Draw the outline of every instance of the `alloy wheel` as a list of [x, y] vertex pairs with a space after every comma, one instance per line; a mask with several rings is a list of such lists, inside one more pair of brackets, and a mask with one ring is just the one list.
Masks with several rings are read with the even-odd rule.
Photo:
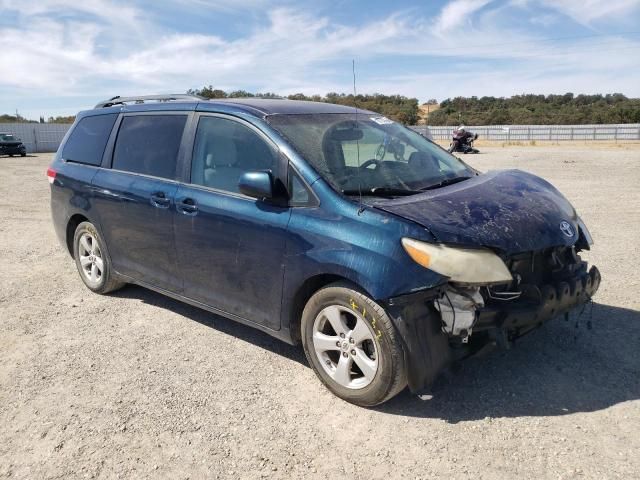
[[78, 251], [81, 268], [83, 273], [88, 280], [93, 283], [98, 283], [101, 281], [104, 270], [104, 263], [98, 242], [95, 236], [91, 233], [86, 232], [81, 235], [79, 240]]
[[331, 305], [319, 312], [314, 321], [312, 338], [314, 351], [325, 372], [336, 382], [343, 387], [354, 389], [364, 388], [372, 382], [378, 370], [379, 357], [374, 334], [371, 328], [360, 313], [339, 305]]

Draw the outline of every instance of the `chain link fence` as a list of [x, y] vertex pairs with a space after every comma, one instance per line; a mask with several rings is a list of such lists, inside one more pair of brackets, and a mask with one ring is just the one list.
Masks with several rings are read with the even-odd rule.
[[[481, 139], [508, 142], [553, 141], [640, 141], [640, 124], [605, 124], [603, 125], [504, 125], [480, 126], [468, 126], [467, 129], [478, 134]], [[449, 140], [455, 127], [449, 126], [428, 126], [434, 140]], [[411, 126], [414, 130], [424, 134], [426, 126]]]

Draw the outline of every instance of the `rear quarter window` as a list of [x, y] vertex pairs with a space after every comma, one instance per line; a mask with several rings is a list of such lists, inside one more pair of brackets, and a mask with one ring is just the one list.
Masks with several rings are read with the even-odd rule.
[[93, 165], [100, 165], [108, 139], [118, 114], [106, 114], [84, 117], [78, 122], [69, 137], [63, 149], [62, 156], [64, 160]]
[[124, 117], [120, 126], [113, 156], [112, 168], [119, 170], [170, 179], [174, 179], [176, 174], [177, 157], [186, 121], [187, 115], [136, 115]]

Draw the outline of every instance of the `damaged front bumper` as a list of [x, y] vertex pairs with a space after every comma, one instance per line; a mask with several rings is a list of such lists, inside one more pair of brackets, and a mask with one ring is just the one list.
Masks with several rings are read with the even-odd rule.
[[[587, 272], [585, 263], [583, 267], [573, 269], [568, 275], [566, 270], [560, 275], [553, 274], [550, 281], [521, 284], [517, 296], [501, 295], [487, 288], [479, 295], [480, 288], [466, 293], [445, 284], [430, 290], [391, 298], [385, 304], [386, 310], [403, 339], [407, 366], [408, 384], [411, 391], [417, 394], [429, 393], [432, 385], [442, 371], [454, 361], [469, 355], [490, 343], [504, 344], [527, 333], [551, 319], [587, 303], [598, 289], [601, 279], [598, 269], [594, 266]], [[451, 298], [455, 295], [461, 296], [463, 301]]]
[[523, 290], [523, 294], [515, 301], [495, 301], [478, 310], [478, 315], [474, 328], [475, 333], [498, 328], [506, 330], [514, 339], [550, 319], [568, 312], [578, 306], [585, 304], [591, 299], [598, 289], [601, 281], [601, 276], [597, 267], [592, 266], [590, 270], [567, 280], [548, 284], [538, 287], [531, 286]]

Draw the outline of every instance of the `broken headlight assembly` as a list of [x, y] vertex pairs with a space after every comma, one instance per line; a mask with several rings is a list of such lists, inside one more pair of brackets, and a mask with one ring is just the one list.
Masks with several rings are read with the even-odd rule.
[[432, 244], [408, 238], [402, 238], [402, 244], [405, 250], [413, 260], [424, 267], [449, 278], [451, 282], [462, 284], [471, 284], [484, 285], [512, 282], [512, 275], [502, 259], [498, 255], [487, 249], [469, 249], [453, 247], [440, 244]]
[[444, 331], [450, 335], [461, 338], [463, 342], [467, 342], [477, 318], [477, 310], [484, 306], [484, 301], [480, 291], [480, 286], [509, 283], [513, 279], [509, 270], [502, 259], [494, 253], [487, 249], [466, 249], [453, 247], [440, 244], [431, 244], [403, 237], [402, 244], [405, 250], [413, 260], [424, 267], [449, 278], [451, 283], [442, 297], [434, 302], [435, 308], [440, 312]]

